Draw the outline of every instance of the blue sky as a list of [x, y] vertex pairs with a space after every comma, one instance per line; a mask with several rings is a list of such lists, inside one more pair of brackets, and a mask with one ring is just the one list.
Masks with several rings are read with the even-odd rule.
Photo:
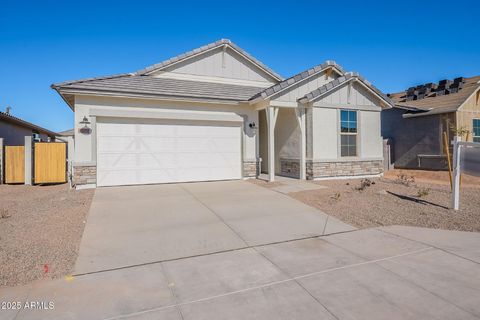
[[309, 2], [297, 1], [220, 1], [216, 2], [158, 1], [20, 1], [2, 0], [0, 10], [0, 111], [11, 105], [14, 115], [53, 130], [60, 131], [73, 127], [73, 113], [58, 95], [49, 86], [56, 82], [134, 71], [221, 38], [228, 38], [282, 75], [289, 76], [327, 60], [335, 60], [347, 70], [358, 71], [384, 92], [399, 91], [411, 85], [460, 76], [480, 75], [480, 42], [478, 38], [478, 24], [480, 5], [478, 1], [316, 1]]

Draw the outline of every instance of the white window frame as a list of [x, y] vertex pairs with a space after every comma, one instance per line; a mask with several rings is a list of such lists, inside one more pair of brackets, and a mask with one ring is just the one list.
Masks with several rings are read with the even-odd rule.
[[[360, 150], [359, 145], [360, 140], [359, 137], [359, 124], [360, 120], [359, 118], [360, 114], [359, 110], [353, 109], [339, 109], [338, 116], [338, 120], [337, 122], [339, 126], [338, 133], [339, 131], [339, 149], [338, 153], [340, 158], [358, 158]], [[347, 132], [343, 132], [341, 131], [342, 125], [342, 119], [341, 115], [342, 111], [353, 112], [357, 113], [356, 114], [356, 131], [355, 133]], [[342, 135], [348, 136], [355, 136], [355, 155], [342, 155], [342, 145], [341, 141]]]

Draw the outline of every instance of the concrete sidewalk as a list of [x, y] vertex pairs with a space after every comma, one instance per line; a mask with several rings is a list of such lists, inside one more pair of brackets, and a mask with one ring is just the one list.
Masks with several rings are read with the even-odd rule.
[[405, 227], [387, 227], [353, 231], [301, 240], [288, 241], [217, 253], [79, 276], [72, 279], [44, 280], [22, 287], [0, 289], [2, 301], [54, 301], [55, 310], [42, 310], [0, 311], [1, 319], [254, 319], [478, 319], [480, 315], [480, 270], [479, 259], [480, 234]]
[[75, 274], [81, 274], [194, 256], [278, 242], [353, 230], [354, 228], [313, 208], [280, 193], [243, 181], [223, 181], [217, 182], [101, 188], [97, 189], [93, 200], [82, 240], [78, 259], [75, 268]]

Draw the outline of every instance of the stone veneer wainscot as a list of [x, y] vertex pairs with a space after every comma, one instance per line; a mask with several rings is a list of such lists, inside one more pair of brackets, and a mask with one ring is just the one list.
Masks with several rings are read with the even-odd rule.
[[75, 185], [96, 184], [96, 165], [79, 165], [73, 167], [73, 184]]
[[243, 177], [246, 178], [257, 177], [258, 175], [259, 162], [255, 160], [244, 160], [243, 163]]
[[[350, 176], [377, 175], [383, 173], [383, 160], [369, 160], [331, 161], [327, 162], [307, 160], [306, 165], [306, 177], [310, 180], [317, 178], [339, 177]], [[294, 178], [300, 178], [300, 164], [298, 159], [290, 159], [280, 158], [280, 167], [281, 175]]]

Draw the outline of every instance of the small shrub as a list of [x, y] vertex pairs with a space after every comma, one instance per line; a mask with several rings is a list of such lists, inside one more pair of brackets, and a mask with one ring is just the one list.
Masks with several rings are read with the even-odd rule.
[[417, 193], [417, 197], [421, 198], [424, 197], [428, 196], [430, 191], [430, 188], [419, 188]]
[[394, 181], [397, 183], [404, 185], [408, 187], [416, 182], [414, 176], [410, 176], [405, 174], [401, 172], [397, 175], [397, 179]]
[[330, 198], [335, 199], [333, 200], [339, 201], [341, 197], [341, 196], [340, 192], [336, 192], [336, 193], [330, 196]]
[[7, 209], [3, 208], [1, 209], [0, 210], [0, 219], [2, 219], [9, 218], [11, 215], [8, 211]]
[[369, 179], [362, 179], [360, 182], [360, 186], [355, 187], [356, 190], [358, 191], [362, 191], [369, 187], [373, 184], [375, 184]]

